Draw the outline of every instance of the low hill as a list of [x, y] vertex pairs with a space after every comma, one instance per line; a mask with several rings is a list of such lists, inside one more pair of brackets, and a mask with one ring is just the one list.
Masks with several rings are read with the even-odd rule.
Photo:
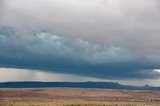
[[111, 82], [3, 82], [5, 83], [0, 83], [0, 88], [39, 88], [54, 87], [66, 87], [81, 88], [98, 88], [113, 89], [120, 89], [135, 90], [160, 90], [160, 87], [153, 87], [148, 85], [142, 86], [136, 86], [120, 85], [119, 83]]

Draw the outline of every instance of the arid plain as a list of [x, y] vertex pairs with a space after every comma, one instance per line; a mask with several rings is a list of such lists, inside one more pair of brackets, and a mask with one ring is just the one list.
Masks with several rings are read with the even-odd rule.
[[1, 88], [0, 91], [0, 106], [160, 106], [160, 91], [136, 90], [122, 90], [102, 89], [98, 89], [78, 88]]

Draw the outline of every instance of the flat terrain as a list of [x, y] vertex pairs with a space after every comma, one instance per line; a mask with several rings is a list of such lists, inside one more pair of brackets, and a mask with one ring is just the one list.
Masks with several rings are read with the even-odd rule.
[[134, 90], [118, 90], [104, 89], [100, 89], [72, 88], [22, 88], [17, 89], [7, 88], [1, 88], [0, 91], [0, 106], [160, 106], [160, 91]]

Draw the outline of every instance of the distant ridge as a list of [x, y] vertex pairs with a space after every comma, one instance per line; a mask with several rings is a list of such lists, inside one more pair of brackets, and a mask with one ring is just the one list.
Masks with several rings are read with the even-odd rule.
[[120, 85], [119, 83], [111, 82], [3, 82], [5, 83], [0, 83], [0, 88], [38, 88], [53, 87], [66, 87], [81, 88], [96, 88], [111, 89], [119, 89], [134, 90], [160, 90], [160, 87], [153, 87], [148, 85], [142, 86], [136, 86]]

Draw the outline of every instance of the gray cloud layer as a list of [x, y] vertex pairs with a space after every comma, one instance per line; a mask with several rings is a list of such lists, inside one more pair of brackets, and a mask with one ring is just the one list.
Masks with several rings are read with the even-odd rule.
[[[35, 0], [1, 0], [0, 5], [0, 65], [8, 67], [23, 67], [50, 70], [54, 70], [59, 72], [77, 74], [96, 77], [109, 78], [155, 78], [160, 77], [158, 73], [153, 72], [153, 69], [160, 68], [159, 63], [160, 55], [160, 42], [159, 44], [160, 36], [159, 37], [160, 29], [160, 4], [159, 0], [108, 0]], [[56, 34], [52, 33], [56, 31]]]

